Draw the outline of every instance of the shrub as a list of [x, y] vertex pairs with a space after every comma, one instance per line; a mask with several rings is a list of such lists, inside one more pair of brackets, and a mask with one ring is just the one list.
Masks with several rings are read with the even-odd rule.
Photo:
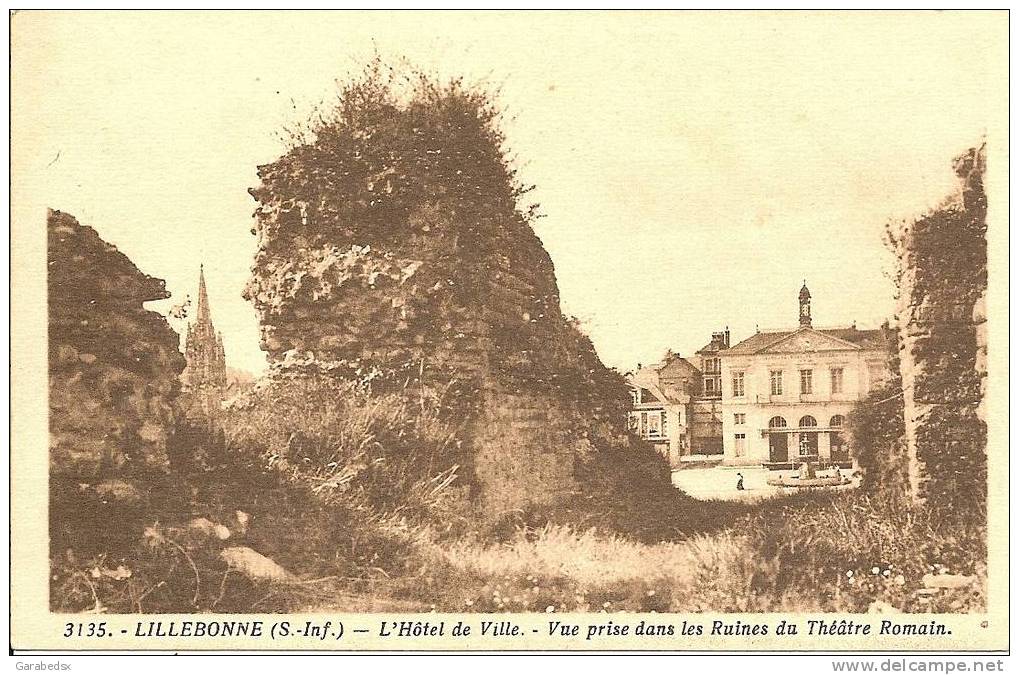
[[870, 392], [867, 397], [856, 404], [848, 417], [848, 426], [855, 454], [860, 466], [864, 469], [863, 488], [871, 492], [883, 491], [904, 503], [908, 487], [903, 398], [901, 382], [896, 376], [891, 382]]
[[[977, 611], [983, 606], [986, 577], [986, 527], [962, 514], [952, 518], [928, 508], [918, 509], [905, 505], [892, 494], [879, 490], [874, 494], [848, 493], [797, 496], [750, 514], [740, 528], [752, 533], [755, 558], [761, 562], [761, 572], [755, 581], [756, 591], [774, 596], [791, 590], [812, 596], [818, 611], [866, 611], [874, 601], [881, 600], [903, 611]], [[917, 594], [924, 574], [942, 571], [979, 576], [982, 583], [959, 593], [943, 594], [932, 599]]]
[[472, 480], [470, 456], [461, 439], [465, 419], [458, 418], [449, 406], [450, 387], [440, 391], [420, 383], [388, 390], [376, 382], [372, 388], [363, 383], [322, 375], [269, 379], [234, 405], [224, 421], [228, 445], [254, 457], [288, 483], [308, 490], [325, 506], [340, 503], [370, 519], [404, 518], [412, 522], [445, 523], [450, 530], [465, 527]]

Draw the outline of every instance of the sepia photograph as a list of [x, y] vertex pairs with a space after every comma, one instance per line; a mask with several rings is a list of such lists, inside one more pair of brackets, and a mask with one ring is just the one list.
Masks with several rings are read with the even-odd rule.
[[11, 16], [12, 649], [650, 650], [993, 651], [1008, 649], [1008, 11], [12, 11]]

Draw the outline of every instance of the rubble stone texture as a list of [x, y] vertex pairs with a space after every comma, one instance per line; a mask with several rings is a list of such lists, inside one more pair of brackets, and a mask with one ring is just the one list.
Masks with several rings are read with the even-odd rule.
[[899, 261], [899, 353], [904, 399], [909, 489], [915, 501], [947, 504], [956, 499], [972, 497], [982, 501], [986, 494], [986, 438], [985, 407], [987, 338], [985, 304], [987, 284], [986, 217], [987, 204], [982, 182], [985, 166], [984, 148], [975, 148], [956, 159], [955, 169], [960, 181], [959, 190], [935, 210], [907, 226], [894, 237]]
[[48, 216], [49, 404], [51, 477], [101, 478], [167, 468], [166, 443], [175, 421], [174, 402], [184, 361], [178, 350], [178, 337], [162, 316], [143, 307], [144, 302], [169, 298], [164, 281], [144, 274], [116, 247], [102, 240], [92, 228], [80, 225], [72, 215], [50, 210]]
[[255, 230], [259, 246], [246, 294], [260, 314], [263, 348], [277, 371], [299, 372], [301, 368], [416, 371], [436, 382], [463, 381], [473, 386], [469, 445], [473, 448], [474, 472], [484, 503], [496, 512], [555, 502], [577, 491], [577, 463], [598, 444], [625, 442], [625, 382], [601, 363], [588, 339], [561, 314], [553, 263], [524, 215], [517, 211], [498, 149], [476, 107], [455, 95], [401, 109], [389, 107], [375, 119], [361, 111], [260, 170], [261, 185], [251, 191], [258, 203]]
[[219, 415], [227, 384], [225, 356], [221, 334], [216, 331], [213, 325], [204, 274], [204, 270], [200, 270], [198, 301], [195, 319], [188, 327], [185, 342], [185, 356], [187, 364], [181, 376], [183, 395], [188, 417], [194, 422], [209, 424], [214, 423]]

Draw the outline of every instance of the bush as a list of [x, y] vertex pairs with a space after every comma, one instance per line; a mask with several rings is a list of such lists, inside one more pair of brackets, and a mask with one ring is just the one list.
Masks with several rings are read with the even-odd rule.
[[896, 377], [889, 383], [872, 391], [867, 397], [856, 404], [849, 416], [848, 423], [852, 446], [859, 464], [864, 471], [863, 488], [871, 492], [880, 491], [894, 496], [899, 501], [905, 502], [908, 487], [903, 396], [900, 380]]
[[[818, 611], [865, 612], [878, 599], [903, 611], [977, 611], [983, 607], [986, 576], [986, 527], [964, 515], [948, 517], [931, 509], [912, 508], [885, 491], [872, 494], [853, 493], [800, 495], [752, 514], [739, 526], [752, 534], [755, 559], [760, 560], [760, 571], [755, 582], [756, 592], [776, 596], [787, 592], [807, 594]], [[982, 582], [962, 592], [943, 594], [932, 599], [917, 594], [924, 574], [942, 572], [977, 575]]]
[[383, 387], [322, 375], [269, 379], [234, 405], [224, 421], [228, 445], [259, 459], [264, 466], [291, 484], [309, 490], [325, 506], [341, 504], [369, 519], [403, 519], [416, 523], [445, 523], [450, 530], [466, 526], [472, 479], [470, 455], [461, 439], [465, 419], [458, 418], [449, 407], [450, 388], [439, 390], [420, 384], [387, 390]]

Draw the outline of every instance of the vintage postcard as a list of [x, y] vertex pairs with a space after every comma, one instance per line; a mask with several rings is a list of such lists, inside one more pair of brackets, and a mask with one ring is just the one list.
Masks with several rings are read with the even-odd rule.
[[1008, 11], [235, 12], [31, 11], [11, 13], [11, 646], [17, 653], [132, 651], [328, 651], [999, 652], [1008, 651]]

